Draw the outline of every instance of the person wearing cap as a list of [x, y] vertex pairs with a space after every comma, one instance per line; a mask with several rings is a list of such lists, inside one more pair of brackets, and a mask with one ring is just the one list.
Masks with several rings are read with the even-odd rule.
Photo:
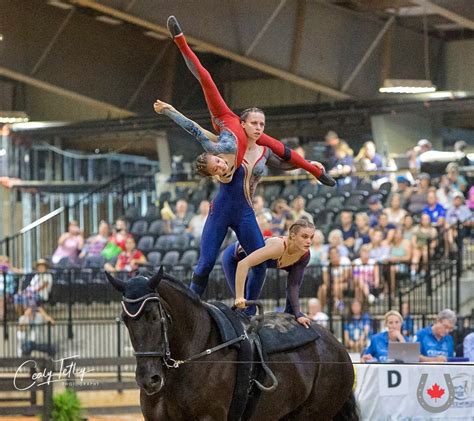
[[416, 168], [419, 170], [421, 166], [421, 158], [420, 158], [423, 153], [431, 151], [433, 149], [432, 144], [428, 139], [420, 139], [417, 144], [417, 147], [415, 148], [417, 152], [416, 163]]
[[40, 259], [35, 263], [36, 272], [29, 284], [21, 293], [15, 294], [14, 299], [17, 314], [21, 314], [23, 311], [23, 307], [29, 303], [33, 302], [38, 306], [39, 306], [48, 301], [50, 292], [53, 284], [53, 278], [51, 273], [48, 273], [49, 267], [49, 262], [45, 259]]
[[380, 198], [378, 195], [374, 195], [370, 196], [367, 202], [369, 206], [369, 209], [367, 213], [369, 217], [369, 223], [370, 227], [374, 227], [378, 224], [378, 220], [383, 211], [383, 209]]
[[400, 195], [400, 208], [406, 208], [412, 193], [412, 183], [406, 176], [400, 175], [396, 178], [397, 186], [396, 188], [392, 190], [387, 199], [387, 203], [391, 203], [392, 197], [396, 194]]

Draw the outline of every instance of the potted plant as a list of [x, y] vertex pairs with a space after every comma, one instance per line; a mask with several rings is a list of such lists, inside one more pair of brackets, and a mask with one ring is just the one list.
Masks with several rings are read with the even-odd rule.
[[53, 406], [52, 417], [53, 421], [82, 421], [83, 419], [81, 415], [82, 408], [81, 407], [81, 403], [75, 391], [71, 389], [66, 389], [64, 392], [54, 395], [53, 400]]

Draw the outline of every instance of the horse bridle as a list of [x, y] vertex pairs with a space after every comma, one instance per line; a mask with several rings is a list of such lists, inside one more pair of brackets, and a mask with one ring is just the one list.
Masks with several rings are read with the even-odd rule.
[[[168, 320], [172, 320], [170, 315], [163, 306], [160, 297], [159, 293], [150, 293], [135, 299], [123, 297], [121, 302], [123, 310], [129, 317], [134, 318], [138, 317], [142, 311], [146, 303], [150, 301], [158, 301], [160, 316], [160, 326], [163, 339], [163, 347], [162, 351], [146, 351], [134, 352], [135, 357], [157, 357], [162, 359], [163, 365], [167, 368], [179, 368], [180, 365], [194, 360], [206, 355], [210, 355], [214, 352], [238, 342], [248, 339], [247, 334], [246, 333], [233, 339], [197, 354], [190, 357], [185, 360], [174, 360], [171, 356], [168, 334]], [[129, 312], [125, 305], [126, 303], [133, 304], [141, 303], [139, 309], [134, 313]]]

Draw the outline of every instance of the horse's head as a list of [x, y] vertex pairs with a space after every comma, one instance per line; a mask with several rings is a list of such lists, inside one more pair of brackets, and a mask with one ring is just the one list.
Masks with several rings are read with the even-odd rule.
[[131, 341], [137, 358], [136, 379], [138, 385], [149, 395], [158, 393], [164, 385], [165, 379], [164, 362], [168, 359], [169, 345], [167, 333], [169, 324], [168, 316], [161, 302], [158, 292], [158, 286], [163, 276], [163, 268], [149, 279], [143, 276], [134, 277], [127, 282], [118, 279], [106, 272], [107, 280], [119, 291], [123, 294], [122, 305], [123, 309], [122, 318], [128, 329]]

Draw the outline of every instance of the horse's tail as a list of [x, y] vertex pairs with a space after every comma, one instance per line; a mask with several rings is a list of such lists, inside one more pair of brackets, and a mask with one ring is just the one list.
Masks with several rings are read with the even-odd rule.
[[359, 411], [355, 397], [352, 391], [349, 397], [344, 404], [340, 410], [333, 419], [333, 421], [360, 421], [360, 416]]

